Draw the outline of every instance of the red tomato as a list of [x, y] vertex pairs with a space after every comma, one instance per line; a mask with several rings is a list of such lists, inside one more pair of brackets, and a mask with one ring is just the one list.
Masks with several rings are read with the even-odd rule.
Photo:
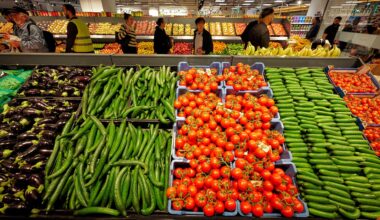
[[261, 204], [257, 204], [253, 206], [252, 207], [252, 214], [257, 217], [259, 217], [263, 216], [264, 212], [263, 207]]
[[191, 197], [187, 197], [185, 200], [185, 208], [188, 210], [193, 210], [195, 207], [195, 200]]
[[232, 168], [231, 175], [232, 177], [237, 180], [242, 178], [243, 176], [243, 171], [239, 168], [234, 168], [233, 170]]
[[214, 204], [215, 213], [218, 214], [222, 214], [225, 210], [224, 203], [221, 201], [217, 200], [215, 206]]
[[174, 199], [176, 196], [176, 188], [174, 187], [169, 187], [166, 191], [166, 196], [170, 199]]
[[203, 209], [204, 215], [210, 217], [215, 215], [215, 211], [214, 207], [210, 204], [208, 204], [204, 206]]
[[241, 201], [240, 208], [243, 214], [248, 215], [250, 212], [251, 214], [251, 204], [249, 202], [243, 201], [242, 203]]
[[291, 206], [286, 206], [281, 210], [281, 214], [286, 217], [289, 218], [293, 216], [294, 214], [294, 212]]
[[183, 200], [176, 200], [172, 202], [172, 208], [175, 210], [181, 210], [183, 208], [184, 204]]
[[195, 197], [195, 203], [198, 207], [202, 208], [206, 205], [207, 201], [206, 196], [202, 193], [197, 193]]

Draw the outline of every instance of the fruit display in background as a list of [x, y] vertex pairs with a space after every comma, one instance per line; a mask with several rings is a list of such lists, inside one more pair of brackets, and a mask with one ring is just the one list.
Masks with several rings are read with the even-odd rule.
[[146, 35], [154, 35], [155, 30], [156, 26], [156, 23], [153, 21], [149, 21], [151, 22], [148, 22], [146, 33]]
[[235, 66], [230, 66], [229, 68], [225, 68], [223, 71], [223, 75], [227, 86], [232, 86], [235, 91], [239, 91], [244, 90], [242, 91], [251, 90], [257, 90], [263, 87], [265, 87], [269, 85], [266, 83], [264, 78], [258, 70], [251, 70], [251, 66], [249, 65], [245, 65], [241, 63], [239, 63]]
[[223, 42], [218, 41], [214, 41], [213, 44], [213, 54], [223, 54], [225, 50], [227, 47], [227, 45]]
[[282, 47], [281, 43], [277, 42], [271, 42], [273, 41], [269, 42], [269, 47], [274, 48], [278, 48]]
[[380, 127], [366, 127], [364, 131], [364, 133], [366, 137], [370, 143], [371, 146], [376, 155], [380, 157]]
[[47, 31], [49, 28], [49, 27], [52, 23], [52, 21], [40, 21], [35, 23], [37, 23], [37, 27], [38, 26], [43, 30]]
[[380, 98], [379, 98], [375, 96], [363, 96], [349, 95], [351, 94], [344, 96], [344, 100], [345, 100], [353, 115], [354, 115], [360, 118], [360, 119], [368, 124], [373, 124], [380, 125]]
[[154, 54], [154, 47], [153, 49], [154, 45], [153, 42], [139, 42], [138, 45], [138, 54]]
[[4, 22], [0, 22], [0, 32], [1, 34], [8, 33], [12, 33], [13, 31], [13, 24], [9, 22], [5, 23]]
[[368, 74], [364, 73], [360, 74], [356, 74], [355, 72], [349, 71], [345, 72], [339, 71], [330, 70], [328, 74], [330, 78], [331, 78], [335, 85], [343, 89], [345, 92], [350, 93], [375, 93], [378, 89], [373, 83], [371, 78]]
[[193, 36], [194, 32], [194, 30], [192, 29], [190, 24], [186, 24], [185, 27], [185, 35], [188, 36]]
[[307, 39], [302, 38], [298, 36], [292, 36], [289, 41], [289, 43], [288, 47], [292, 47], [293, 51], [297, 51], [297, 52], [301, 50], [306, 46], [311, 47], [311, 42]]
[[271, 25], [273, 29], [274, 34], [278, 36], [286, 36], [287, 34], [282, 24], [278, 23], [272, 23]]
[[145, 35], [146, 33], [146, 31], [148, 27], [148, 21], [144, 20], [146, 21], [137, 21], [136, 24], [135, 31], [136, 35]]
[[339, 48], [335, 45], [334, 45], [332, 49], [324, 48], [323, 47], [319, 45], [316, 49], [312, 50], [310, 46], [305, 47], [301, 50], [297, 52], [298, 51], [293, 51], [293, 47], [288, 47], [285, 49], [276, 45], [276, 47], [260, 48], [261, 47], [256, 48], [250, 44], [250, 41], [245, 51], [240, 54], [243, 55], [264, 56], [291, 56], [312, 57], [336, 57], [340, 56], [341, 52]]
[[66, 20], [54, 20], [50, 25], [47, 31], [48, 31], [54, 34], [66, 34], [68, 21]]
[[193, 46], [193, 44], [192, 43], [184, 42], [176, 42], [174, 45], [173, 50], [173, 54], [187, 55], [192, 54]]
[[272, 25], [267, 25], [267, 28], [270, 36], [274, 36], [275, 35], [273, 30], [271, 26]]
[[244, 51], [244, 45], [240, 43], [230, 43], [226, 45], [228, 46], [227, 47], [224, 54], [227, 55], [238, 55]]
[[222, 36], [223, 34], [222, 35], [222, 30], [221, 23], [219, 22], [211, 22], [209, 23], [210, 27], [209, 26], [210, 30], [210, 34], [213, 36]]
[[91, 23], [89, 24], [89, 28], [90, 34], [101, 35], [114, 35], [116, 31], [117, 33], [121, 27], [122, 24], [113, 24], [106, 22], [107, 23], [100, 22], [102, 23]]
[[122, 49], [121, 51], [121, 47], [119, 43], [108, 43], [110, 44], [106, 44], [103, 48], [104, 49], [99, 50], [95, 50], [95, 53], [98, 54], [123, 54]]
[[223, 22], [222, 25], [223, 35], [226, 36], [235, 36], [235, 33], [234, 26], [231, 22], [225, 23], [227, 22]]
[[173, 35], [176, 36], [183, 36], [185, 34], [184, 25], [185, 24], [179, 24], [175, 23], [173, 26]]
[[236, 35], [239, 36], [243, 33], [247, 25], [244, 23], [235, 23], [235, 25]]
[[170, 36], [171, 35], [173, 35], [172, 31], [173, 29], [173, 24], [171, 23], [167, 23], [165, 26], [165, 28], [166, 34]]

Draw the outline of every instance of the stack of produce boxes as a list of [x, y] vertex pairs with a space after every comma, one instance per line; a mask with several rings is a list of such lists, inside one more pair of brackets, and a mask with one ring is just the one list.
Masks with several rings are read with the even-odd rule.
[[[210, 216], [217, 215], [233, 216], [237, 214], [253, 216], [294, 216], [303, 217], [308, 215], [307, 206], [298, 198], [297, 188], [293, 178], [296, 172], [294, 165], [288, 161], [292, 158], [284, 148], [283, 126], [279, 120], [278, 110], [271, 98], [272, 92], [267, 86], [262, 73], [265, 67], [261, 64], [256, 64], [257, 69], [241, 64], [234, 66], [227, 64], [214, 63], [207, 67], [192, 68], [186, 63], [180, 63], [179, 68], [180, 80], [175, 103], [177, 122], [174, 128], [174, 144], [172, 152], [173, 159], [170, 186], [166, 192], [169, 199], [169, 213], [176, 214], [193, 214]], [[248, 90], [242, 91], [233, 87], [226, 88], [222, 81], [229, 78], [234, 84], [249, 75], [254, 84], [247, 83], [257, 90]], [[234, 79], [230, 79], [232, 75], [236, 75]]]
[[[42, 67], [34, 69], [31, 77], [22, 86], [21, 91], [16, 98], [5, 104], [1, 116], [0, 130], [1, 136], [1, 161], [1, 190], [2, 206], [0, 209], [0, 213], [11, 214], [27, 214], [34, 208], [40, 209], [44, 207], [41, 202], [43, 195], [46, 191], [44, 184], [44, 170], [47, 166], [47, 160], [51, 153], [54, 145], [54, 139], [59, 132], [63, 129], [68, 129], [68, 125], [72, 123], [76, 111], [79, 104], [79, 100], [75, 101], [76, 97], [72, 96], [80, 96], [91, 75], [91, 70], [82, 68], [64, 67], [53, 68], [51, 67]], [[27, 71], [24, 80], [30, 75], [31, 71]], [[18, 74], [19, 77], [23, 75]]]
[[332, 218], [342, 217], [352, 219], [356, 219], [360, 217], [371, 218], [378, 216], [379, 204], [379, 196], [377, 183], [379, 175], [377, 167], [380, 165], [380, 161], [369, 148], [368, 143], [364, 138], [356, 123], [356, 119], [352, 116], [343, 99], [334, 93], [333, 87], [321, 68], [266, 68], [266, 76], [270, 83], [281, 114], [281, 119], [284, 123], [286, 143], [293, 156], [293, 161], [296, 165], [298, 170], [297, 181], [301, 193], [307, 202], [310, 214], [317, 217]]
[[93, 70], [94, 74], [91, 78], [91, 83], [84, 89], [80, 112], [68, 127], [55, 140], [54, 149], [45, 169], [45, 180], [46, 192], [43, 199], [48, 211], [56, 209], [74, 210], [74, 215], [106, 214], [116, 216], [121, 215], [125, 216], [133, 209], [136, 214], [149, 215], [158, 210], [167, 210], [167, 201], [165, 191], [168, 186], [169, 168], [170, 164], [172, 141], [171, 131], [165, 128], [175, 120], [173, 107], [170, 103], [174, 102], [176, 78], [175, 73], [166, 67], [155, 69], [147, 67], [141, 67], [136, 70], [102, 66]]

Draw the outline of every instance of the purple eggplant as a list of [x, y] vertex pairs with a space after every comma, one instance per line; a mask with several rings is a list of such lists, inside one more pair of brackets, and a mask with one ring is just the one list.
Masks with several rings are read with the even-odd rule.
[[1, 162], [0, 160], [0, 164], [4, 167], [9, 171], [13, 172], [17, 170], [17, 164], [14, 164], [12, 161], [8, 160], [2, 160]]
[[16, 143], [16, 141], [14, 140], [3, 140], [5, 141], [1, 141], [0, 144], [0, 149], [4, 149], [8, 148], [8, 149], [13, 147]]
[[8, 181], [8, 177], [4, 174], [0, 174], [0, 183], [2, 183]]
[[53, 145], [53, 139], [40, 139], [38, 145], [38, 147], [45, 148], [54, 146]]
[[42, 124], [38, 126], [42, 129], [46, 129], [55, 131], [58, 127], [58, 125], [56, 124], [48, 123], [44, 123], [46, 124]]
[[42, 114], [44, 112], [40, 110], [34, 108], [28, 107], [27, 109], [26, 107], [23, 111], [23, 114], [26, 116], [38, 116]]
[[16, 174], [15, 174], [13, 178], [14, 178], [14, 186], [19, 189], [25, 189], [28, 184], [28, 179], [26, 174], [18, 173]]
[[37, 134], [36, 134], [32, 132], [27, 132], [23, 133], [17, 136], [18, 141], [32, 140], [36, 140], [38, 139]]
[[90, 77], [86, 76], [76, 76], [74, 79], [74, 81], [85, 83], [89, 82], [90, 81]]
[[39, 99], [40, 100], [36, 100], [33, 104], [34, 104], [33, 106], [37, 109], [42, 110], [49, 109], [50, 107], [48, 104]]
[[15, 145], [15, 149], [18, 151], [22, 151], [25, 150], [30, 147], [34, 145], [37, 145], [38, 143], [38, 141], [34, 140], [28, 140], [26, 141], [20, 142]]
[[46, 117], [40, 120], [38, 120], [37, 125], [39, 125], [47, 123], [54, 123], [56, 120], [56, 118], [52, 116], [48, 116], [50, 117]]
[[39, 132], [38, 135], [40, 137], [44, 139], [49, 139], [53, 140], [55, 136], [55, 132], [50, 130], [43, 130]]
[[12, 195], [7, 194], [2, 197], [2, 202], [6, 204], [19, 203], [23, 201], [19, 198]]
[[43, 155], [50, 156], [53, 151], [52, 149], [39, 149], [39, 153]]
[[29, 89], [24, 91], [25, 96], [37, 96], [41, 94], [41, 91], [38, 89]]
[[58, 117], [61, 119], [69, 119], [70, 118], [72, 114], [68, 112], [62, 112]]
[[29, 210], [24, 202], [19, 202], [21, 203], [17, 203], [7, 204], [5, 207], [1, 208], [4, 209], [4, 213], [8, 215], [25, 215], [29, 214], [30, 210]]
[[66, 119], [62, 119], [58, 121], [57, 120], [57, 124], [58, 128], [63, 128], [66, 123], [67, 120]]
[[33, 145], [29, 147], [25, 150], [21, 152], [20, 151], [17, 155], [17, 157], [22, 159], [24, 158], [32, 155], [38, 151], [38, 146], [33, 144]]
[[37, 188], [41, 185], [45, 183], [44, 182], [40, 175], [36, 174], [33, 174], [29, 176], [28, 183], [30, 185]]
[[27, 190], [25, 190], [24, 196], [27, 203], [31, 205], [35, 204], [40, 202], [41, 198], [40, 194], [36, 188], [34, 187], [28, 186]]
[[24, 159], [26, 162], [31, 164], [34, 163], [44, 160], [48, 159], [47, 158], [46, 156], [39, 154], [37, 154], [31, 157], [28, 157]]

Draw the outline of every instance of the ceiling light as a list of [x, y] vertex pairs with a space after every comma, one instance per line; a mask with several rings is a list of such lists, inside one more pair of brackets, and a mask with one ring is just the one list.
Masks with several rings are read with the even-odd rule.
[[245, 0], [244, 2], [248, 3], [252, 3], [256, 1], [252, 0]]
[[141, 2], [134, 2], [134, 4], [141, 4]]
[[215, 0], [216, 3], [221, 3], [225, 2], [225, 0]]
[[219, 3], [220, 6], [224, 6], [228, 4], [226, 3]]
[[252, 5], [249, 3], [244, 3], [241, 5], [246, 6]]
[[300, 4], [298, 5], [302, 4], [302, 1], [300, 0], [296, 2], [298, 3], [296, 4]]
[[263, 4], [263, 6], [272, 6], [272, 4]]
[[277, 3], [281, 3], [285, 1], [283, 0], [275, 0], [274, 2]]

